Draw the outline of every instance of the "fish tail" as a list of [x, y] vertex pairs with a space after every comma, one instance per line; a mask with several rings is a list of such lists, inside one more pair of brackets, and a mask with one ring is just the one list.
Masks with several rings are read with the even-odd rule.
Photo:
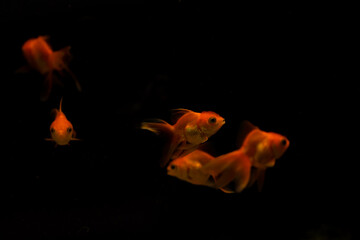
[[141, 129], [148, 130], [158, 135], [162, 134], [171, 135], [173, 134], [173, 126], [166, 122], [162, 120], [155, 120], [159, 122], [142, 122], [141, 127]]
[[158, 122], [143, 122], [141, 126], [141, 129], [148, 130], [155, 133], [155, 134], [164, 136], [166, 138], [165, 145], [163, 149], [163, 152], [162, 157], [160, 160], [160, 165], [161, 167], [165, 167], [168, 163], [170, 160], [171, 155], [173, 151], [173, 146], [176, 141], [176, 137], [174, 133], [174, 127], [168, 123], [162, 120], [155, 120]]
[[74, 73], [70, 70], [67, 64], [71, 60], [71, 56], [70, 51], [71, 47], [69, 46], [66, 47], [55, 52], [54, 53], [54, 64], [59, 71], [64, 70], [69, 73], [69, 74], [73, 79], [78, 90], [80, 93], [82, 90], [82, 88], [77, 78]]

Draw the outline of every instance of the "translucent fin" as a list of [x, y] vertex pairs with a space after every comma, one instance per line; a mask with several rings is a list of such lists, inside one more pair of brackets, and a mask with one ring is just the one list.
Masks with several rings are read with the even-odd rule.
[[62, 112], [62, 105], [63, 97], [61, 97], [59, 107], [59, 112]]
[[141, 127], [141, 129], [148, 130], [155, 133], [159, 135], [161, 134], [172, 135], [173, 131], [173, 127], [165, 121], [158, 119], [157, 119], [153, 121], [155, 122], [142, 122]]
[[65, 65], [64, 68], [69, 74], [73, 79], [75, 83], [77, 89], [80, 93], [82, 91], [82, 87], [81, 87], [80, 83], [77, 78], [74, 74], [68, 67], [69, 66]]
[[202, 167], [202, 171], [211, 173], [215, 177], [225, 170], [226, 168], [236, 160], [240, 153], [239, 151], [233, 151], [235, 152], [228, 153], [215, 158], [207, 164], [206, 164]]
[[198, 147], [198, 145], [190, 144], [186, 144], [186, 142], [182, 142], [185, 144], [180, 145], [172, 151], [170, 158], [173, 159], [174, 159], [178, 158], [183, 157], [191, 153], [197, 149]]
[[265, 177], [265, 175], [266, 169], [254, 168], [251, 170], [251, 174], [249, 182], [247, 187], [251, 187], [256, 181], [257, 183], [257, 187], [259, 192], [261, 192], [263, 188]]
[[30, 72], [32, 69], [29, 65], [25, 65], [21, 67], [14, 71], [16, 72], [13, 73], [17, 74], [21, 74]]
[[69, 46], [66, 47], [55, 52], [54, 53], [54, 62], [55, 68], [59, 71], [61, 71], [63, 69], [72, 77], [75, 83], [77, 89], [80, 93], [82, 90], [82, 88], [77, 78], [73, 72], [72, 72], [68, 66], [68, 62], [69, 63], [71, 59], [71, 55], [70, 51], [71, 47]]
[[249, 133], [256, 129], [258, 129], [258, 127], [249, 122], [250, 121], [245, 120], [241, 122], [238, 132], [237, 139], [236, 143], [238, 148], [240, 148], [244, 142]]
[[225, 193], [232, 194], [230, 193], [234, 193], [235, 192], [229, 189], [223, 188], [218, 188]]
[[176, 123], [182, 116], [188, 113], [195, 113], [192, 111], [187, 109], [179, 108], [177, 109], [172, 109], [171, 112], [171, 119], [172, 123]]
[[45, 41], [46, 41], [47, 43], [50, 38], [50, 36], [49, 35], [45, 35], [43, 36], [39, 36], [39, 38], [41, 38]]
[[237, 171], [236, 170], [231, 164], [230, 166], [229, 166], [219, 174], [217, 175], [215, 179], [216, 185], [217, 187], [221, 188], [228, 185], [229, 183], [235, 179]]
[[171, 155], [174, 151], [174, 150], [179, 144], [179, 137], [174, 134], [174, 130], [173, 126], [169, 124], [165, 121], [157, 119], [156, 122], [142, 122], [141, 127], [141, 129], [148, 130], [158, 135], [161, 135], [167, 138], [166, 141], [163, 151], [163, 155], [161, 159], [160, 160], [160, 165], [161, 167], [165, 167], [168, 163], [170, 159]]

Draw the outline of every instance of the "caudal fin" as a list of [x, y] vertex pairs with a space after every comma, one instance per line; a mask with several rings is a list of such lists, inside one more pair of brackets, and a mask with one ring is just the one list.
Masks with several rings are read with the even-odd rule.
[[141, 125], [141, 129], [144, 129], [152, 132], [165, 138], [165, 144], [162, 157], [160, 160], [160, 165], [161, 167], [165, 167], [169, 161], [170, 159], [174, 143], [176, 136], [175, 137], [173, 126], [162, 120], [157, 119], [153, 122], [143, 122]]
[[82, 90], [82, 88], [77, 78], [74, 73], [70, 70], [68, 66], [68, 61], [69, 63], [71, 58], [70, 49], [71, 47], [69, 46], [54, 52], [53, 58], [53, 62], [55, 67], [58, 71], [62, 71], [63, 69], [72, 77], [79, 92], [83, 91]]
[[158, 135], [172, 135], [173, 133], [173, 126], [162, 120], [156, 120], [153, 122], [142, 122], [141, 126], [141, 130], [142, 129], [148, 130], [157, 134]]

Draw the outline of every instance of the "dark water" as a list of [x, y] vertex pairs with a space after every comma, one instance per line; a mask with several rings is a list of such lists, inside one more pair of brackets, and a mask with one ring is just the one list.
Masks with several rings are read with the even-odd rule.
[[[1, 225], [4, 229], [3, 234], [13, 236], [54, 236], [99, 235], [149, 232], [156, 232], [166, 237], [165, 230], [186, 235], [186, 231], [197, 230], [205, 237], [219, 231], [223, 237], [256, 238], [273, 236], [291, 239], [353, 239], [356, 224], [351, 219], [357, 215], [356, 153], [358, 130], [357, 112], [359, 100], [359, 89], [352, 71], [355, 65], [352, 60], [353, 16], [349, 9], [338, 6], [278, 5], [241, 5], [233, 8], [208, 4], [201, 6], [189, 6], [187, 1], [174, 1], [169, 5], [145, 4], [140, 1], [117, 4], [107, 1], [19, 1], [4, 2], [0, 11], [2, 30], [1, 42], [3, 63], [1, 67], [2, 100], [3, 135], [1, 170]], [[143, 119], [160, 118], [170, 122], [170, 110], [174, 108], [185, 108], [197, 111], [212, 110], [226, 118], [226, 124], [209, 142], [213, 154], [222, 154], [236, 149], [236, 137], [240, 121], [248, 120], [266, 131], [278, 132], [288, 137], [291, 143], [286, 153], [267, 174], [263, 193], [251, 188], [239, 194], [227, 194], [205, 187], [194, 186], [168, 176], [158, 165], [162, 141], [152, 134], [137, 129]], [[55, 85], [48, 102], [40, 102], [39, 97], [42, 77], [36, 73], [14, 74], [25, 62], [20, 49], [26, 39], [48, 34], [54, 50], [70, 45], [73, 58], [70, 67], [81, 82], [84, 91], [78, 93], [69, 75], [59, 76], [64, 86]], [[50, 110], [57, 107], [63, 96], [63, 110], [82, 141], [74, 142], [69, 146], [55, 148], [51, 142], [43, 141], [49, 136]]]

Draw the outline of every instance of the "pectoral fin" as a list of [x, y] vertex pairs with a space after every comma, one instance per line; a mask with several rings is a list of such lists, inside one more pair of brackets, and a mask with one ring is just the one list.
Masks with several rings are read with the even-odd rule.
[[265, 171], [266, 171], [265, 169], [261, 169], [258, 175], [257, 184], [259, 193], [260, 192], [261, 192], [263, 188], [265, 176]]

